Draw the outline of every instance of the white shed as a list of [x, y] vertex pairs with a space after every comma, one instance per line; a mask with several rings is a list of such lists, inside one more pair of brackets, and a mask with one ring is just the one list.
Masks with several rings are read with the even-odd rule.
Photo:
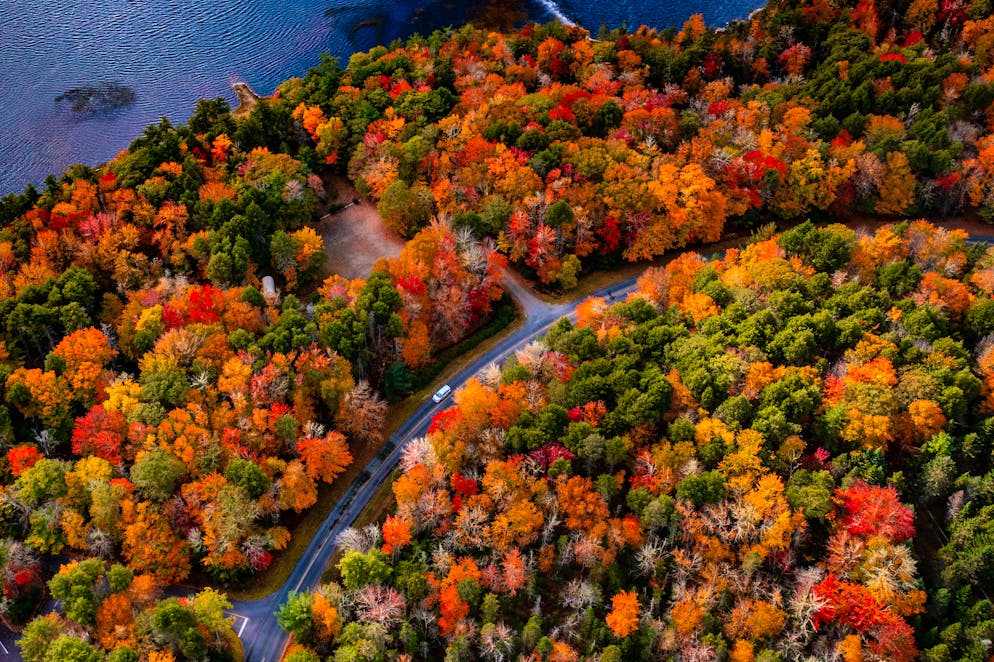
[[267, 302], [271, 304], [275, 303], [279, 296], [279, 294], [276, 288], [274, 280], [272, 276], [267, 275], [262, 278], [262, 293]]

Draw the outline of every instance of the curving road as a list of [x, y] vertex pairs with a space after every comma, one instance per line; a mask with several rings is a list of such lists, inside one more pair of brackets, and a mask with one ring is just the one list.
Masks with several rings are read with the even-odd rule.
[[[279, 660], [287, 642], [287, 635], [279, 626], [274, 615], [275, 610], [286, 601], [290, 591], [308, 591], [317, 585], [334, 551], [336, 538], [353, 523], [380, 486], [387, 482], [400, 459], [404, 447], [410, 440], [426, 434], [433, 415], [451, 404], [447, 401], [437, 404], [429, 399], [390, 437], [379, 454], [366, 467], [331, 511], [283, 586], [267, 598], [250, 602], [233, 602], [233, 611], [238, 617], [248, 619], [235, 624], [242, 640], [248, 662], [275, 662]], [[524, 311], [525, 322], [520, 328], [448, 381], [454, 391], [491, 362], [500, 362], [547, 331], [551, 325], [564, 316], [573, 317], [578, 304], [582, 299], [566, 304], [548, 304], [535, 297], [516, 275], [510, 274], [504, 279], [507, 289], [518, 301]], [[634, 289], [636, 279], [632, 278], [602, 289], [591, 296], [621, 299]]]

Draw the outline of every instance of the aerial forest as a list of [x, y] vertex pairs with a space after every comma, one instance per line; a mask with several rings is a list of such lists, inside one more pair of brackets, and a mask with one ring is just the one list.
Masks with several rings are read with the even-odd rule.
[[[627, 302], [588, 300], [538, 342], [469, 382], [424, 438], [410, 441], [392, 487], [395, 505], [382, 523], [348, 533], [326, 583], [279, 608], [293, 661], [402, 659], [573, 660], [988, 660], [994, 636], [994, 490], [990, 463], [994, 447], [994, 251], [942, 223], [952, 216], [994, 223], [994, 20], [990, 0], [777, 0], [719, 30], [695, 16], [681, 26], [588, 31], [555, 23], [499, 32], [470, 24], [378, 47], [341, 62], [329, 57], [237, 115], [223, 99], [201, 101], [182, 125], [162, 118], [106, 165], [76, 165], [0, 202], [0, 620], [22, 633], [21, 653], [28, 662], [232, 659], [236, 647], [222, 591], [267, 577], [309, 509], [384, 444], [389, 407], [432, 381], [440, 355], [487, 326], [507, 303], [503, 272], [513, 268], [545, 295], [568, 295], [589, 272], [656, 260]], [[360, 279], [332, 273], [317, 224], [345, 178], [407, 244]], [[743, 244], [710, 259], [679, 250], [706, 246], [735, 234]], [[863, 220], [893, 222], [876, 231], [852, 229]]]
[[590, 297], [579, 307], [575, 324], [566, 319], [501, 365], [492, 364], [455, 394], [455, 404], [434, 416], [429, 434], [407, 445], [392, 489], [397, 505], [381, 524], [350, 530], [339, 540], [341, 554], [332, 579], [312, 592], [293, 594], [277, 615], [294, 639], [292, 662], [363, 659], [692, 660], [987, 660], [994, 621], [991, 599], [994, 423], [994, 251], [968, 246], [965, 234], [916, 221], [861, 234], [837, 224], [818, 230], [808, 223], [709, 261], [692, 252], [645, 273], [625, 303]]

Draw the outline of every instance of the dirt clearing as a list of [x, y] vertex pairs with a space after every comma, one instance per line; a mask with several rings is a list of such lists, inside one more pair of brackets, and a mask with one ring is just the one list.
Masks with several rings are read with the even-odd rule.
[[355, 188], [344, 177], [334, 177], [328, 182], [330, 190], [334, 190], [334, 198], [329, 201], [333, 204], [349, 205], [341, 210], [324, 215], [315, 226], [316, 231], [322, 236], [328, 257], [320, 275], [321, 280], [334, 273], [349, 279], [367, 278], [374, 263], [382, 257], [396, 257], [404, 246], [404, 241], [391, 232], [380, 217], [375, 206], [367, 200], [360, 200]]

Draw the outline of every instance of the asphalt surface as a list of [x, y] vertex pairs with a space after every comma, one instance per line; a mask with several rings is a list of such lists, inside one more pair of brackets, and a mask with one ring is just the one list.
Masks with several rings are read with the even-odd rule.
[[16, 646], [16, 642], [19, 637], [19, 635], [12, 632], [5, 627], [0, 627], [0, 656], [5, 660], [20, 660], [24, 659], [20, 655], [19, 650]]

